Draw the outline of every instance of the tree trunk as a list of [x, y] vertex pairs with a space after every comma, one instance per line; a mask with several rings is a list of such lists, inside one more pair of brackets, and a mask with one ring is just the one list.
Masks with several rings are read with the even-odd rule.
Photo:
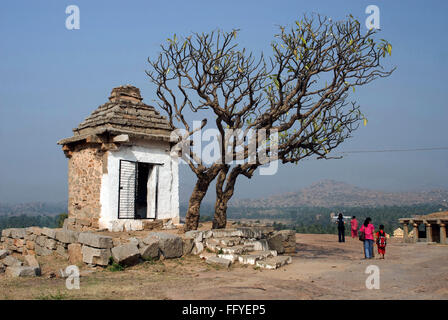
[[227, 180], [224, 192], [223, 190], [224, 182], [229, 168], [227, 167], [220, 171], [216, 184], [216, 195], [215, 210], [213, 222], [213, 229], [220, 229], [226, 227], [227, 219], [227, 212], [228, 202], [231, 198], [233, 196], [236, 179], [238, 175], [237, 173], [239, 169], [237, 170], [232, 170]]
[[186, 215], [186, 220], [184, 230], [186, 231], [195, 230], [198, 228], [200, 215], [200, 206], [209, 186], [210, 182], [208, 179], [198, 178], [195, 186], [191, 196], [189, 200], [189, 206]]
[[215, 208], [215, 212], [213, 222], [213, 229], [219, 229], [224, 228], [226, 227], [227, 219], [227, 208], [228, 198], [224, 197], [220, 199], [216, 198]]

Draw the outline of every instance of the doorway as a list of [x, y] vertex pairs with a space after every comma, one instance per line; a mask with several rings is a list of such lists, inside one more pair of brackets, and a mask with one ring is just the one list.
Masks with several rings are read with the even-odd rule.
[[156, 164], [126, 160], [120, 160], [119, 170], [118, 211], [118, 219], [155, 219], [157, 215], [158, 177], [158, 167]]

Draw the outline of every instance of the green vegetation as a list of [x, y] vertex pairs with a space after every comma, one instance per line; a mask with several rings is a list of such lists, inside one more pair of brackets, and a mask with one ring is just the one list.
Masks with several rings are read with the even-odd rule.
[[58, 290], [58, 292], [54, 294], [50, 293], [51, 294], [42, 294], [35, 297], [36, 300], [66, 300], [68, 299], [68, 295]]
[[4, 229], [11, 228], [20, 228], [34, 226], [55, 228], [63, 226], [61, 224], [67, 215], [67, 214], [63, 213], [57, 216], [49, 215], [40, 215], [36, 216], [24, 215], [25, 214], [14, 216], [4, 216], [0, 215], [0, 231]]
[[64, 213], [57, 215], [57, 220], [58, 228], [62, 228], [63, 226], [64, 221], [68, 216], [68, 214]]
[[[270, 220], [272, 225], [276, 230], [289, 229], [294, 229], [300, 233], [310, 233], [319, 234], [323, 233], [332, 234], [337, 234], [337, 227], [335, 223], [330, 220], [330, 214], [342, 212], [346, 216], [356, 216], [360, 226], [366, 217], [371, 217], [374, 225], [377, 229], [380, 224], [383, 224], [387, 233], [392, 233], [394, 229], [400, 226], [398, 219], [415, 215], [423, 215], [439, 211], [441, 205], [433, 204], [423, 204], [412, 206], [393, 206], [371, 207], [336, 207], [332, 208], [314, 207], [289, 207], [285, 208], [277, 207], [248, 208], [232, 207], [228, 207], [228, 218], [236, 220], [241, 219], [266, 220]], [[212, 219], [214, 209], [212, 205], [201, 205], [201, 221], [208, 221]], [[351, 232], [348, 224], [345, 231], [347, 235]]]
[[113, 272], [124, 271], [125, 269], [125, 267], [124, 266], [120, 264], [115, 262], [111, 256], [109, 259], [109, 264], [107, 268], [107, 270]]

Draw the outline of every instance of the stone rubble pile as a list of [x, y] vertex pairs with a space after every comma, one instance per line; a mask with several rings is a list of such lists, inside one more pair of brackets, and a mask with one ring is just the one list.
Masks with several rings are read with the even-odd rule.
[[292, 262], [291, 256], [278, 256], [278, 254], [289, 253], [294, 253], [296, 244], [294, 230], [284, 230], [275, 232], [271, 229], [266, 227], [238, 227], [234, 229], [222, 229], [202, 231], [190, 231], [185, 233], [184, 248], [184, 253], [189, 251], [194, 254], [200, 255], [208, 263], [221, 265], [227, 267], [236, 262], [241, 264], [252, 265], [266, 269], [276, 269], [284, 265]]
[[[276, 232], [266, 227], [240, 227], [233, 229], [222, 229], [202, 231], [187, 231], [183, 237], [174, 234], [161, 232], [151, 232], [143, 238], [135, 237], [123, 240], [89, 231], [81, 232], [72, 230], [31, 227], [27, 228], [16, 228], [6, 229], [2, 231], [0, 246], [0, 273], [5, 272], [12, 276], [40, 276], [40, 268], [35, 256], [47, 256], [54, 253], [68, 260], [70, 264], [78, 264], [83, 263], [93, 266], [108, 266], [112, 261], [123, 266], [130, 266], [146, 260], [178, 258], [190, 254], [200, 255], [207, 263], [223, 265], [227, 267], [234, 263], [247, 264], [267, 269], [275, 269], [291, 262], [291, 256], [277, 256], [279, 254], [295, 252], [295, 232], [291, 230], [284, 230]], [[24, 256], [24, 262], [12, 256], [12, 254]]]
[[24, 256], [24, 262], [12, 256], [9, 250], [2, 249], [0, 252], [0, 273], [4, 273], [8, 276], [14, 277], [33, 276], [41, 276], [41, 269], [35, 255], [28, 255], [30, 254]]

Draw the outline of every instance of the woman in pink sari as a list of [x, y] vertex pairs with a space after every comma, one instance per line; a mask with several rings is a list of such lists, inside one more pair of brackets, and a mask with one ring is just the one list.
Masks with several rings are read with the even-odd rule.
[[352, 238], [356, 238], [358, 235], [358, 221], [356, 220], [356, 216], [353, 216], [350, 223], [351, 223], [351, 234]]

